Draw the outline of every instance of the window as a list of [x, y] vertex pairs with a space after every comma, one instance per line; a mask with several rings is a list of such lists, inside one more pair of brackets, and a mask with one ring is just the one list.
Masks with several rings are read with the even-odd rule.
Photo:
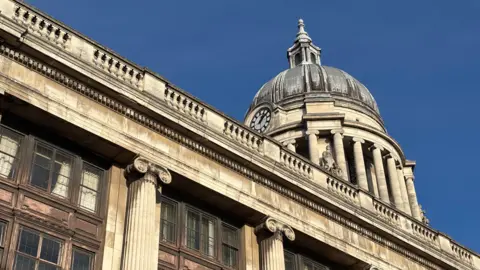
[[103, 170], [102, 170], [87, 163], [84, 163], [82, 173], [80, 187], [79, 203], [80, 207], [88, 211], [92, 212], [96, 212], [97, 210], [98, 201], [101, 183], [103, 176]]
[[62, 249], [62, 242], [59, 240], [44, 234], [26, 228], [22, 228], [20, 231], [19, 238], [17, 246], [14, 269], [17, 270], [55, 270], [59, 269], [61, 249]]
[[222, 260], [223, 264], [233, 268], [237, 268], [238, 260], [238, 254], [239, 244], [238, 233], [237, 229], [229, 226], [230, 225], [222, 224]]
[[4, 247], [5, 243], [6, 227], [6, 223], [2, 222], [0, 222], [0, 260], [3, 256], [3, 254], [5, 246]]
[[94, 253], [83, 250], [82, 249], [74, 248], [73, 251], [72, 261], [71, 270], [89, 270], [93, 269]]
[[286, 251], [284, 252], [285, 270], [295, 270], [295, 254], [294, 254], [290, 252]]
[[68, 197], [69, 185], [71, 177], [73, 158], [72, 156], [57, 149], [38, 142], [36, 142], [32, 169], [30, 181], [32, 185], [45, 190], [51, 193], [64, 198]]
[[2, 176], [10, 179], [14, 177], [16, 172], [18, 161], [17, 155], [19, 151], [22, 135], [4, 126], [0, 126], [0, 176]]
[[294, 61], [295, 59], [295, 66], [296, 66], [300, 65], [302, 61], [302, 57], [301, 52], [297, 52], [299, 53], [295, 54]]
[[293, 253], [288, 251], [284, 251], [285, 270], [329, 270], [330, 268], [322, 264], [312, 260], [302, 255]]
[[161, 205], [160, 234], [160, 250], [164, 245], [168, 244], [169, 253], [173, 252], [171, 248], [174, 244], [180, 255], [189, 250], [197, 251], [204, 259], [213, 260], [217, 263], [219, 262], [226, 267], [231, 268], [238, 268], [240, 258], [239, 254], [240, 246], [240, 242], [239, 229], [233, 226], [223, 222], [217, 217], [188, 205], [183, 202], [178, 202], [168, 198], [163, 195]]
[[197, 250], [206, 255], [211, 257], [215, 256], [215, 220], [209, 217], [202, 213], [191, 210], [187, 210], [186, 215], [186, 246], [192, 249]]
[[176, 241], [176, 225], [177, 215], [176, 204], [170, 202], [166, 202], [162, 201], [161, 206], [161, 223], [160, 236], [160, 240], [174, 244]]
[[310, 58], [312, 63], [317, 63], [317, 58], [315, 54], [314, 53], [310, 53]]

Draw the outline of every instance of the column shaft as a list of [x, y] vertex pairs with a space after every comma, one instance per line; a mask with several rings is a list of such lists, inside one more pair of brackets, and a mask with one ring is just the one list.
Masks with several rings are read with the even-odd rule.
[[334, 143], [334, 147], [336, 162], [338, 166], [341, 170], [343, 179], [347, 180], [347, 170], [346, 161], [343, 142], [343, 137], [341, 133], [339, 132], [335, 132], [333, 138]]
[[387, 160], [387, 164], [389, 177], [389, 181], [392, 193], [394, 204], [398, 209], [403, 210], [403, 203], [401, 195], [401, 192], [396, 169], [395, 161], [392, 157], [388, 157]]
[[320, 158], [318, 145], [317, 132], [315, 131], [307, 131], [308, 136], [308, 140], [309, 148], [310, 159], [313, 163], [318, 165], [320, 161]]
[[281, 232], [277, 232], [268, 238], [264, 239], [260, 242], [261, 262], [262, 267], [260, 268], [263, 270], [285, 270], [285, 266], [283, 245]]
[[413, 181], [413, 177], [407, 177], [406, 182], [406, 186], [407, 192], [409, 199], [410, 206], [412, 214], [413, 217], [419, 221], [422, 221], [422, 215], [417, 201], [417, 197]]
[[155, 218], [154, 211], [156, 203], [156, 186], [155, 188], [156, 179], [155, 175], [147, 172], [141, 179], [136, 180], [131, 183], [128, 189], [128, 198], [125, 237], [125, 249], [123, 269], [134, 270], [153, 270], [157, 269], [157, 259], [153, 265], [153, 259], [146, 258], [154, 255], [154, 250], [156, 259], [158, 246], [155, 246]]
[[354, 138], [354, 156], [356, 171], [357, 179], [359, 187], [363, 189], [368, 191], [368, 184], [366, 175], [365, 164], [363, 156], [362, 143], [364, 142], [363, 140]]
[[412, 215], [409, 203], [409, 200], [406, 188], [405, 178], [401, 167], [400, 167], [398, 168], [397, 169], [397, 175], [400, 187], [403, 204], [404, 211], [409, 215]]
[[373, 151], [374, 164], [375, 168], [378, 190], [380, 198], [383, 202], [389, 203], [390, 202], [387, 184], [385, 174], [383, 163], [383, 161], [380, 148], [376, 146], [374, 146]]

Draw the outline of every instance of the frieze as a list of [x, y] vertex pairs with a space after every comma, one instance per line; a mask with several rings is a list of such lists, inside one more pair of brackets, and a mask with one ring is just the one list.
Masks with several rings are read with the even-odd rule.
[[200, 143], [182, 135], [174, 130], [163, 125], [159, 122], [135, 110], [130, 108], [108, 96], [103, 94], [92, 88], [68, 76], [61, 72], [42, 63], [19, 51], [13, 49], [4, 44], [0, 44], [0, 54], [1, 54], [47, 77], [108, 108], [158, 133], [163, 135], [184, 146], [224, 165], [252, 180], [283, 195], [348, 228], [364, 236], [397, 252], [422, 264], [431, 269], [442, 269], [441, 267], [398, 245], [392, 242], [370, 230], [355, 223], [348, 218], [344, 217], [317, 203], [308, 199], [304, 196], [260, 175], [248, 168], [207, 147]]

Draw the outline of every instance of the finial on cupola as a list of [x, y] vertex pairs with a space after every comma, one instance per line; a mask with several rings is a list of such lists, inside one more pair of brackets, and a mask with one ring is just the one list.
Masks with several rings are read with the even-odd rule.
[[321, 49], [313, 44], [311, 39], [308, 34], [305, 30], [305, 25], [303, 19], [298, 19], [298, 32], [296, 38], [292, 47], [288, 49], [288, 53], [287, 56], [289, 61], [290, 69], [300, 65], [307, 64], [316, 64], [320, 65], [320, 59]]

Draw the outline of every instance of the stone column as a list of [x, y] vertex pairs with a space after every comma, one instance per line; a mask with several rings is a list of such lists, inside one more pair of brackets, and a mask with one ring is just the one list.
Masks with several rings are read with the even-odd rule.
[[348, 179], [347, 172], [347, 168], [345, 155], [343, 141], [343, 130], [338, 129], [336, 130], [332, 130], [331, 132], [333, 135], [334, 149], [335, 153], [335, 157], [338, 168], [340, 168], [342, 172], [342, 177], [345, 181], [346, 180]]
[[383, 202], [390, 203], [389, 195], [388, 190], [385, 173], [383, 163], [383, 159], [381, 155], [381, 151], [384, 149], [375, 143], [370, 149], [371, 149], [373, 155], [375, 171], [379, 195], [380, 198]]
[[134, 160], [133, 164], [127, 166], [124, 173], [127, 180], [128, 188], [128, 194], [126, 218], [125, 241], [124, 247], [123, 264], [122, 269], [129, 270], [156, 270], [158, 262], [158, 253], [159, 237], [156, 233], [155, 229], [156, 205], [156, 195], [157, 187], [171, 182], [171, 176], [167, 169], [152, 163], [143, 158], [139, 157]]
[[361, 189], [368, 191], [368, 183], [366, 174], [365, 165], [363, 154], [362, 145], [365, 141], [363, 139], [357, 138], [353, 138], [354, 146], [354, 156], [356, 172], [357, 179], [358, 185]]
[[393, 157], [389, 154], [386, 156], [387, 160], [387, 165], [389, 178], [390, 188], [391, 186], [392, 195], [395, 207], [401, 210], [405, 210], [403, 208], [403, 202], [402, 200], [400, 187], [398, 179], [398, 175], [396, 169], [395, 161]]
[[409, 200], [410, 207], [412, 214], [413, 217], [419, 221], [422, 221], [422, 215], [417, 201], [417, 197], [413, 181], [415, 176], [411, 175], [413, 176], [406, 176], [406, 188]]
[[261, 270], [285, 270], [284, 252], [283, 243], [283, 236], [292, 242], [296, 238], [293, 230], [290, 226], [283, 224], [272, 218], [268, 217], [263, 223], [256, 227], [255, 231], [258, 237], [260, 244], [260, 258]]
[[405, 178], [404, 176], [402, 167], [399, 164], [397, 167], [397, 177], [399, 182], [403, 204], [403, 208], [406, 214], [410, 215], [412, 214], [411, 211], [409, 203], [408, 194], [407, 194]]
[[317, 136], [319, 132], [315, 130], [308, 130], [306, 133], [308, 136], [309, 152], [310, 156], [310, 160], [315, 164], [319, 165], [320, 159], [318, 143], [318, 139]]

